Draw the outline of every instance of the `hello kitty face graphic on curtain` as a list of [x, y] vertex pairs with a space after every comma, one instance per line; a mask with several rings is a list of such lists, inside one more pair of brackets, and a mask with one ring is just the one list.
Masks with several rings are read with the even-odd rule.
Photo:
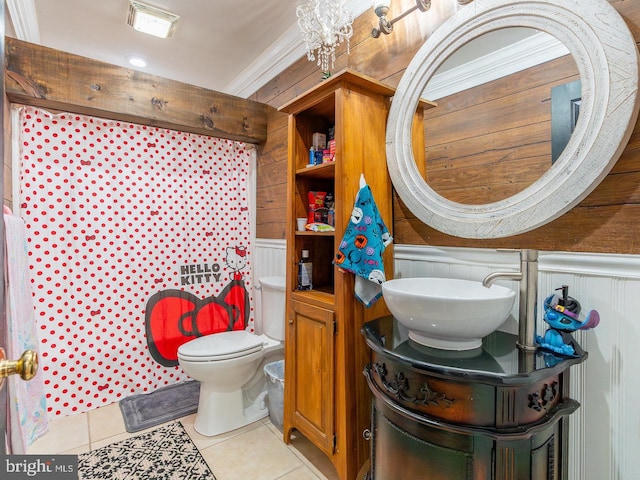
[[[186, 291], [172, 289], [158, 292], [149, 299], [146, 309], [146, 334], [151, 356], [160, 364], [166, 366], [178, 366], [177, 351], [182, 344], [200, 336], [235, 330], [243, 330], [247, 328], [250, 307], [249, 299], [241, 271], [247, 264], [247, 252], [244, 246], [226, 247], [226, 264], [231, 269], [229, 282], [219, 294], [201, 299]], [[205, 266], [195, 266], [193, 275], [205, 278], [208, 272], [213, 276], [216, 268]]]
[[247, 259], [247, 254], [246, 249], [242, 246], [237, 247], [227, 247], [226, 252], [226, 264], [233, 272], [230, 277], [234, 280], [241, 280], [243, 275], [239, 272], [245, 267]]

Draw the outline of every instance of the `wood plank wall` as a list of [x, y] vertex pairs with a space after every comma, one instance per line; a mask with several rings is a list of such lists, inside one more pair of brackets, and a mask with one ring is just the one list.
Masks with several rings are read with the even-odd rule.
[[465, 204], [491, 203], [505, 199], [523, 190], [537, 180], [552, 165], [551, 128], [552, 121], [551, 102], [551, 88], [579, 79], [577, 67], [571, 57], [567, 55], [546, 64], [530, 68], [479, 86], [439, 99], [437, 108], [425, 110], [426, 170], [429, 184], [436, 192], [453, 201]]
[[[481, 240], [463, 239], [446, 235], [427, 226], [415, 218], [394, 193], [394, 238], [397, 243], [405, 244], [489, 248], [534, 248], [542, 250], [611, 253], [640, 254], [640, 123], [636, 128], [621, 158], [599, 187], [574, 209], [547, 225], [527, 233], [505, 239]], [[286, 115], [276, 112], [277, 108], [321, 81], [319, 68], [304, 57], [255, 93], [251, 98], [271, 106], [268, 118], [268, 137], [260, 152], [258, 162], [258, 216], [257, 237], [262, 238], [284, 238], [287, 158], [286, 139]], [[426, 37], [419, 22], [421, 13], [415, 12], [394, 25], [395, 30], [391, 35], [373, 39], [369, 34], [376, 21], [374, 12], [366, 12], [355, 21], [350, 55], [346, 55], [345, 46], [339, 49], [334, 71], [348, 67], [394, 86], [398, 84], [404, 70]], [[612, 4], [624, 18], [636, 40], [640, 41], [640, 0], [610, 0]], [[554, 62], [544, 74], [557, 79], [569, 78], [562, 62]], [[410, 7], [414, 0], [393, 1], [392, 17]], [[455, 124], [457, 130], [463, 124]], [[523, 136], [521, 144], [527, 141]]]

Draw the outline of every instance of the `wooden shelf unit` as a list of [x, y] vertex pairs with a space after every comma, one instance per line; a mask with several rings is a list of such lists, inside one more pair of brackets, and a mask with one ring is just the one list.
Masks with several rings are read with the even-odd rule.
[[[369, 459], [369, 444], [362, 434], [370, 425], [371, 395], [362, 371], [370, 359], [370, 352], [359, 332], [363, 323], [389, 313], [383, 299], [367, 309], [354, 297], [354, 274], [342, 272], [332, 265], [332, 261], [348, 225], [362, 174], [370, 187], [381, 215], [388, 228], [392, 230], [392, 188], [386, 165], [385, 139], [387, 115], [394, 89], [349, 69], [336, 74], [279, 109], [289, 115], [288, 129], [287, 260], [287, 324], [285, 346], [285, 380], [284, 439], [288, 444], [292, 430], [297, 430], [309, 439], [331, 459], [341, 480], [354, 480], [358, 472]], [[309, 191], [325, 191], [334, 193], [335, 209], [335, 233], [296, 232], [296, 218], [307, 216]], [[307, 167], [313, 132], [327, 132], [330, 127], [335, 127], [336, 154], [335, 162]], [[313, 290], [297, 292], [297, 266], [303, 249], [309, 250], [313, 268]], [[383, 261], [387, 278], [393, 278], [393, 244], [384, 251]], [[417, 158], [423, 158], [424, 141], [421, 133], [415, 140]], [[422, 123], [422, 113], [415, 116]]]

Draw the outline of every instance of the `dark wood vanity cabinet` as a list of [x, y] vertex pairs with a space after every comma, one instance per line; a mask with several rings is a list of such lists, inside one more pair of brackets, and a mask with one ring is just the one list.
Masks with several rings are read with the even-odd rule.
[[540, 351], [523, 353], [516, 346], [517, 337], [503, 332], [496, 332], [485, 339], [482, 348], [465, 352], [453, 352], [434, 349], [420, 345], [409, 339], [406, 330], [390, 316], [364, 324], [362, 331], [368, 345], [372, 350], [372, 361], [364, 370], [373, 397], [371, 429], [371, 468], [367, 478], [375, 480], [429, 479], [434, 480], [495, 479], [502, 480], [567, 479], [566, 444], [567, 440], [568, 416], [580, 406], [569, 397], [569, 366], [585, 361], [586, 353], [580, 350], [575, 358], [562, 357]]

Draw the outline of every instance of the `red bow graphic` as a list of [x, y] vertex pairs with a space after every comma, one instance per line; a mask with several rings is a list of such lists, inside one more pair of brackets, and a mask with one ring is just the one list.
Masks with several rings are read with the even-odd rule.
[[250, 306], [246, 289], [243, 280], [231, 280], [219, 295], [201, 299], [188, 292], [181, 290], [167, 290], [156, 293], [147, 301], [145, 316], [146, 337], [151, 356], [160, 364], [168, 367], [178, 365], [177, 356], [178, 347], [188, 341], [201, 336], [225, 331], [244, 330], [248, 324]]

